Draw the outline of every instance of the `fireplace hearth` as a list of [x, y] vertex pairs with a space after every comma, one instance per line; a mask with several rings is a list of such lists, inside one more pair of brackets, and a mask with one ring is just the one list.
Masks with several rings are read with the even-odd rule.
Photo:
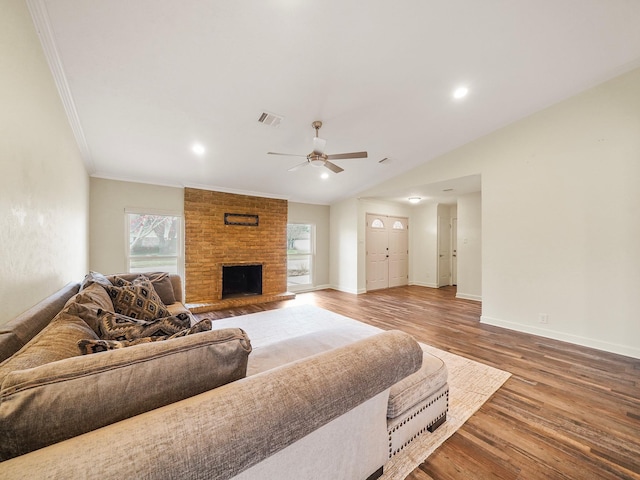
[[242, 265], [231, 265], [222, 267], [222, 299], [259, 295], [262, 295], [262, 264], [256, 264], [248, 265], [244, 264]]

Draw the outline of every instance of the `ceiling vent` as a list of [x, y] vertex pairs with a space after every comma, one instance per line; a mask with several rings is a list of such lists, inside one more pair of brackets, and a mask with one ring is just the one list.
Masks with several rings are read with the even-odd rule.
[[279, 126], [279, 125], [283, 119], [283, 117], [271, 113], [265, 112], [263, 112], [260, 116], [258, 120], [259, 122], [269, 126], [275, 127]]

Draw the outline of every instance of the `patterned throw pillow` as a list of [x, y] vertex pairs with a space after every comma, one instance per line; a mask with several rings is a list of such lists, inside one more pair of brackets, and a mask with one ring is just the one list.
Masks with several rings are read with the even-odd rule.
[[174, 335], [166, 336], [161, 336], [145, 337], [132, 340], [106, 340], [84, 339], [78, 341], [77, 344], [80, 351], [83, 355], [118, 349], [141, 344], [172, 339], [184, 336], [211, 330], [211, 319], [205, 319], [192, 327], [182, 330]]
[[164, 272], [149, 272], [140, 275], [131, 281], [116, 275], [109, 277], [110, 281], [109, 283], [119, 287], [126, 286], [138, 283], [142, 281], [150, 281], [159, 297], [165, 305], [170, 305], [176, 302], [176, 300], [172, 284], [168, 273]]
[[144, 320], [154, 320], [158, 318], [166, 317], [170, 315], [166, 307], [156, 292], [151, 282], [143, 277], [137, 279], [132, 283], [126, 284], [119, 286], [114, 285], [105, 287], [111, 299], [115, 312], [132, 318]]
[[152, 320], [143, 320], [130, 317], [117, 313], [105, 311], [100, 309], [98, 312], [98, 336], [104, 340], [134, 340], [145, 337], [160, 337], [173, 335], [189, 328], [191, 321], [189, 315], [185, 313], [180, 313], [174, 316], [167, 316]]

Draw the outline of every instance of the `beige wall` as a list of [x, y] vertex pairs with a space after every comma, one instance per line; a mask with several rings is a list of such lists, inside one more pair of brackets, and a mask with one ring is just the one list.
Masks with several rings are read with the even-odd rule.
[[[640, 208], [640, 69], [636, 69], [475, 141], [362, 193], [366, 195], [378, 195], [387, 191], [476, 174], [482, 174], [482, 276], [483, 322], [502, 326], [640, 358], [640, 294], [640, 251], [637, 247], [640, 230], [637, 213]], [[550, 315], [548, 324], [539, 323], [539, 313]]]
[[127, 267], [126, 262], [125, 209], [129, 208], [146, 210], [150, 213], [169, 213], [183, 216], [184, 208], [184, 189], [180, 188], [128, 182], [97, 178], [91, 178], [90, 211], [90, 258], [89, 265], [91, 270], [107, 274], [125, 272]]
[[89, 181], [58, 93], [26, 5], [24, 1], [7, 0], [3, 2], [0, 17], [0, 233], [0, 324], [14, 317], [69, 282], [81, 280], [87, 270]]
[[457, 261], [458, 265], [457, 274], [457, 297], [474, 300], [482, 300], [482, 252], [481, 192], [459, 196], [455, 215], [457, 219]]
[[438, 215], [438, 203], [426, 203], [415, 206], [411, 209], [410, 226], [410, 260], [411, 264], [410, 275], [410, 284], [434, 288], [438, 288], [438, 267], [437, 263], [438, 255], [437, 249], [438, 241], [438, 229], [437, 225]]
[[348, 199], [330, 205], [330, 284], [332, 288], [349, 293], [363, 293], [358, 291], [358, 199]]
[[288, 223], [306, 223], [315, 225], [316, 229], [315, 246], [315, 256], [313, 286], [314, 289], [327, 288], [330, 283], [329, 268], [330, 222], [330, 207], [326, 205], [317, 205], [289, 202], [288, 205]]

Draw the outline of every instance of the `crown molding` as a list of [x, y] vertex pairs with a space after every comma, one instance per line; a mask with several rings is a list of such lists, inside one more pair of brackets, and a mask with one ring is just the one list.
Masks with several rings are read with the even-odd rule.
[[271, 193], [251, 191], [236, 189], [228, 188], [220, 186], [210, 185], [205, 185], [193, 183], [188, 183], [183, 186], [186, 188], [191, 188], [203, 190], [214, 191], [233, 194], [257, 197], [268, 198], [280, 200], [289, 200], [289, 196], [275, 194]]
[[27, 0], [27, 5], [29, 10], [44, 53], [51, 71], [73, 133], [80, 151], [80, 153], [89, 174], [95, 173], [95, 165], [82, 128], [81, 124], [58, 51], [55, 41], [49, 18], [48, 11], [44, 0]]

